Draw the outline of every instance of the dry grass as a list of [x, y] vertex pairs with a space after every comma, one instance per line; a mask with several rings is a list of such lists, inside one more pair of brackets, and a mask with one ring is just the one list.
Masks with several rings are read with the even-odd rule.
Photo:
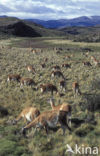
[[[56, 132], [50, 132], [48, 138], [45, 133], [41, 131], [33, 138], [24, 139], [23, 136], [18, 142], [18, 137], [19, 136], [15, 135], [15, 139], [17, 143], [18, 149], [19, 151], [19, 146], [24, 147], [23, 152], [24, 153], [27, 146], [29, 153], [25, 155], [48, 156], [58, 156], [66, 155], [65, 152], [66, 148], [66, 144], [70, 144], [73, 147], [75, 143], [82, 144], [86, 144], [91, 146], [95, 146], [100, 144], [99, 133], [99, 127], [100, 129], [99, 122], [100, 122], [99, 115], [99, 110], [94, 110], [96, 111], [91, 112], [82, 106], [88, 104], [86, 97], [91, 95], [93, 97], [100, 94], [100, 89], [95, 86], [91, 88], [92, 84], [96, 78], [100, 79], [100, 67], [95, 67], [92, 63], [92, 67], [83, 67], [82, 61], [90, 61], [90, 56], [93, 55], [100, 61], [100, 56], [99, 54], [100, 50], [100, 46], [98, 43], [98, 47], [96, 50], [96, 45], [87, 43], [74, 43], [71, 41], [61, 41], [56, 39], [54, 40], [50, 39], [48, 45], [48, 40], [44, 39], [38, 42], [38, 39], [35, 41], [38, 46], [46, 44], [46, 46], [42, 48], [43, 52], [36, 55], [30, 52], [30, 46], [26, 48], [22, 48], [24, 44], [30, 41], [27, 39], [13, 39], [9, 40], [1, 40], [0, 44], [3, 48], [1, 46], [0, 53], [0, 106], [6, 107], [10, 115], [0, 118], [1, 127], [0, 132], [2, 132], [2, 136], [4, 137], [3, 141], [4, 145], [7, 139], [9, 145], [9, 140], [12, 141], [11, 144], [14, 149], [15, 147], [15, 141], [13, 145], [14, 136], [11, 136], [12, 131], [18, 130], [22, 127], [23, 123], [21, 122], [15, 127], [6, 125], [6, 121], [9, 119], [12, 119], [17, 116], [24, 107], [29, 106], [35, 106], [40, 109], [41, 112], [51, 109], [49, 104], [47, 103], [47, 99], [52, 96], [48, 93], [41, 95], [40, 90], [36, 91], [30, 87], [24, 86], [22, 90], [20, 87], [20, 84], [15, 82], [7, 83], [7, 78], [8, 74], [13, 74], [17, 73], [24, 77], [29, 77], [34, 79], [34, 80], [38, 85], [38, 87], [41, 83], [45, 83], [49, 82], [55, 84], [58, 88], [59, 92], [62, 93], [59, 88], [58, 84], [61, 79], [57, 78], [51, 79], [50, 75], [52, 70], [53, 65], [61, 65], [65, 62], [71, 64], [71, 69], [60, 68], [66, 78], [67, 90], [63, 97], [53, 94], [57, 105], [59, 100], [62, 102], [67, 101], [72, 105], [73, 110], [72, 114], [73, 118], [77, 118], [86, 119], [88, 115], [94, 115], [94, 120], [96, 121], [96, 125], [93, 123], [85, 123], [76, 127], [73, 123], [72, 128], [73, 131], [71, 135], [67, 130], [64, 138], [60, 129]], [[80, 89], [82, 93], [82, 95], [75, 98], [72, 91], [72, 84], [74, 81], [78, 81], [80, 85]], [[91, 46], [96, 51], [90, 52], [89, 57], [84, 56], [81, 51], [74, 51], [74, 48], [79, 48], [84, 46], [85, 47]], [[30, 64], [36, 68], [36, 74], [29, 73], [25, 66]], [[56, 54], [52, 47], [56, 47], [55, 46], [64, 48], [62, 52], [61, 50], [61, 54]], [[46, 68], [42, 69], [40, 65], [47, 56], [48, 60], [46, 64]], [[73, 55], [69, 60], [64, 59], [66, 55]], [[70, 52], [66, 49], [73, 46], [73, 48]], [[21, 155], [22, 153], [16, 151], [17, 154], [14, 153], [14, 155]], [[84, 132], [84, 137], [80, 136], [81, 133]], [[34, 42], [33, 38], [30, 43]], [[2, 154], [4, 149], [2, 146]], [[91, 141], [91, 136], [94, 138]], [[91, 131], [91, 125], [93, 129]], [[6, 137], [9, 136], [9, 138]]]

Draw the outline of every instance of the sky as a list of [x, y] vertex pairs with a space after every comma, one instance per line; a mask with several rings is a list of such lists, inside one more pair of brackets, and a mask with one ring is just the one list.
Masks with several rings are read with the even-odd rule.
[[44, 20], [57, 19], [67, 19], [74, 18], [82, 16], [100, 16], [100, 0], [0, 0], [0, 16], [4, 15], [8, 16], [12, 16], [17, 17], [23, 19], [33, 19], [31, 18]]

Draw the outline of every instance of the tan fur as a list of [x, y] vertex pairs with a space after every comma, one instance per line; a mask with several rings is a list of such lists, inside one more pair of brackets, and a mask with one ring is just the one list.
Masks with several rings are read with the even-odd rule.
[[66, 91], [66, 84], [65, 80], [61, 80], [59, 83], [61, 90], [65, 89], [63, 90]]
[[64, 76], [62, 72], [60, 71], [54, 71], [51, 73], [51, 77], [55, 77], [56, 76], [64, 78]]
[[79, 94], [80, 96], [81, 92], [80, 91], [78, 82], [73, 82], [72, 87], [74, 94], [74, 95], [78, 95]]
[[53, 94], [54, 90], [57, 94], [58, 92], [58, 90], [56, 86], [52, 84], [46, 83], [48, 84], [44, 84], [40, 85], [40, 88], [42, 93], [50, 91], [53, 96]]
[[57, 111], [61, 110], [67, 112], [71, 111], [71, 106], [67, 103], [65, 103], [65, 102], [56, 106], [55, 105], [53, 99], [50, 99], [50, 103], [52, 108], [52, 110], [59, 110]]
[[83, 62], [83, 66], [92, 66], [90, 62]]
[[97, 59], [93, 56], [91, 56], [91, 60], [94, 61], [92, 60]]
[[95, 66], [96, 66], [100, 65], [100, 62], [98, 60], [94, 59], [93, 62]]
[[36, 48], [38, 49], [33, 49], [32, 52], [34, 54], [38, 54], [42, 52], [42, 49]]
[[21, 78], [20, 82], [21, 84], [21, 86], [26, 85], [30, 86], [35, 85], [35, 83], [33, 79], [29, 78]]
[[85, 55], [87, 58], [89, 56], [89, 52], [86, 52]]
[[62, 63], [62, 67], [69, 68], [71, 68], [70, 64], [65, 64], [67, 63], [63, 64]]
[[54, 70], [60, 70], [60, 66], [56, 65], [51, 68]]
[[[25, 126], [23, 131], [24, 131], [32, 127], [35, 127], [37, 131], [37, 128], [44, 128], [48, 134], [48, 128], [55, 128], [57, 125], [59, 121], [61, 125], [61, 127], [63, 130], [63, 134], [65, 134], [65, 128], [60, 121], [61, 116], [60, 118], [60, 113], [61, 112], [57, 111], [53, 110], [55, 111], [49, 111], [41, 113], [38, 117], [26, 126]], [[70, 129], [68, 126], [69, 130], [70, 130]]]
[[17, 122], [23, 118], [24, 118], [24, 122], [29, 121], [30, 122], [34, 120], [39, 114], [40, 116], [40, 112], [37, 108], [33, 107], [28, 107], [24, 109], [23, 109], [21, 113], [19, 115], [15, 120]]
[[72, 58], [69, 56], [64, 57], [67, 59], [68, 59]]
[[19, 82], [21, 78], [22, 77], [18, 74], [12, 74], [8, 75], [7, 81], [9, 82], [10, 81], [15, 81]]
[[35, 69], [32, 65], [28, 65], [27, 68], [28, 71], [32, 73], [35, 73]]
[[[72, 109], [70, 105], [67, 103], [65, 103], [65, 102], [56, 106], [55, 107], [54, 100], [52, 99], [50, 99], [50, 103], [52, 110], [61, 111], [65, 113], [65, 121], [67, 117], [68, 122], [66, 123], [70, 124], [71, 127], [71, 109]], [[70, 120], [70, 121], [69, 122], [69, 120]]]

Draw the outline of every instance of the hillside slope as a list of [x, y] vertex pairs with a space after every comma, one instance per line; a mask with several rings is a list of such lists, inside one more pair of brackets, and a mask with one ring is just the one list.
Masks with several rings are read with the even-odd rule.
[[68, 27], [61, 29], [60, 30], [66, 33], [67, 35], [68, 33], [67, 38], [73, 40], [74, 41], [83, 42], [81, 41], [88, 42], [99, 42], [100, 40], [100, 26], [98, 25], [99, 26], [91, 27]]
[[5, 38], [5, 37], [7, 38], [11, 36], [26, 37], [35, 37], [50, 36], [59, 36], [64, 35], [64, 32], [63, 32], [52, 30], [47, 29], [39, 25], [32, 22], [29, 22], [22, 20], [19, 19], [14, 17], [1, 17], [0, 20], [0, 38]]

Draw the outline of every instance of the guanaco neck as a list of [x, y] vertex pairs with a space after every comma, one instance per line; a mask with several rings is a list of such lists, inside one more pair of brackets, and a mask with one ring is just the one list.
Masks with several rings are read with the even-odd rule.
[[53, 100], [50, 101], [50, 102], [52, 110], [56, 109], [55, 108], [55, 105]]

